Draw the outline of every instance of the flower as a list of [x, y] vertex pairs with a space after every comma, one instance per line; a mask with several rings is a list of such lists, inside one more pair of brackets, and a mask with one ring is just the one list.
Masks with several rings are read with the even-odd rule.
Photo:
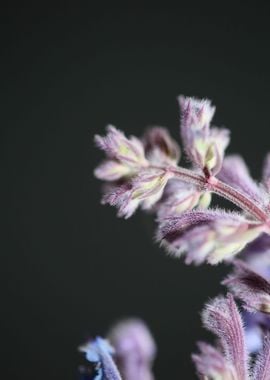
[[268, 334], [265, 338], [263, 346], [257, 355], [251, 366], [251, 358], [247, 352], [245, 334], [241, 315], [236, 305], [232, 295], [229, 293], [227, 297], [218, 297], [207, 304], [202, 314], [202, 318], [205, 328], [217, 335], [219, 342], [219, 349], [204, 343], [199, 343], [200, 353], [191, 355], [200, 377], [212, 380], [222, 379], [225, 380], [265, 380], [270, 378], [270, 339]]
[[113, 126], [109, 125], [107, 128], [107, 135], [103, 137], [98, 135], [95, 136], [95, 142], [97, 146], [107, 154], [108, 159], [95, 169], [95, 173], [96, 177], [103, 180], [112, 181], [120, 179], [123, 177], [130, 176], [138, 172], [139, 169], [147, 165], [147, 161], [144, 154], [144, 149], [141, 141], [133, 136], [127, 139], [124, 134]]
[[166, 218], [160, 223], [157, 234], [157, 240], [161, 242], [170, 253], [177, 257], [181, 256], [185, 251], [186, 257], [186, 264], [193, 263], [200, 264], [206, 260], [209, 264], [216, 264], [225, 259], [226, 260], [230, 259], [246, 246], [247, 243], [253, 240], [263, 232], [263, 225], [259, 223], [249, 221], [239, 214], [226, 212], [218, 210], [198, 210], [188, 211], [178, 216], [170, 216]]
[[179, 96], [179, 102], [182, 113], [181, 126], [181, 133], [182, 139], [186, 153], [191, 162], [210, 174], [217, 174], [221, 168], [225, 149], [229, 143], [229, 132], [227, 129], [209, 128], [215, 111], [215, 107], [211, 106], [211, 102], [207, 99], [201, 100], [189, 97]]
[[118, 216], [128, 218], [135, 212], [137, 208], [141, 205], [143, 209], [149, 209], [161, 198], [164, 189], [169, 179], [173, 177], [173, 173], [167, 170], [159, 169], [153, 169], [149, 170], [142, 170], [137, 176], [133, 177], [130, 181], [125, 183], [120, 186], [116, 186], [105, 194], [102, 200], [102, 204], [109, 204], [118, 207]]

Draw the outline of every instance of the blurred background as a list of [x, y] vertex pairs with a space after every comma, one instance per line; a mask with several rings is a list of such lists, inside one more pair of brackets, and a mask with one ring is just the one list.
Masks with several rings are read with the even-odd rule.
[[201, 327], [200, 312], [205, 302], [224, 290], [219, 283], [228, 269], [224, 266], [185, 266], [182, 261], [169, 258], [153, 241], [155, 225], [152, 217], [139, 212], [128, 221], [117, 219], [114, 209], [100, 205], [100, 184], [91, 173], [103, 156], [93, 145], [94, 133], [103, 134], [106, 124], [111, 123], [129, 134], [141, 135], [147, 125], [166, 125], [174, 137], [179, 138], [179, 112], [176, 100], [178, 94], [211, 98], [217, 107], [215, 125], [230, 127], [233, 136], [228, 152], [239, 152], [246, 158], [255, 177], [259, 179], [262, 160], [269, 147], [270, 40], [269, 13], [267, 2], [254, 6], [254, 1], [228, 7], [227, 2], [217, 2], [215, 7], [208, 7], [204, 1], [198, 6], [191, 2], [179, 2], [177, 7], [141, 7], [133, 4], [126, 7], [94, 5], [89, 2], [69, 1], [63, 8], [20, 5], [3, 8], [1, 14], [1, 190], [2, 194], [1, 305], [1, 377], [8, 379], [70, 380], [77, 378], [77, 368], [81, 361], [77, 348], [87, 337], [104, 334], [114, 321], [126, 316], [142, 317], [150, 326], [159, 348], [155, 369], [157, 379], [196, 379], [189, 355], [196, 349], [195, 341], [211, 337]]

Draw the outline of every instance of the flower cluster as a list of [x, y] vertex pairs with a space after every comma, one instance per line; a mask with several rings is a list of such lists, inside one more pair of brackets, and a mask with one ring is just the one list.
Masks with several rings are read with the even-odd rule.
[[[214, 264], [231, 259], [249, 243], [264, 233], [270, 234], [269, 224], [270, 156], [265, 159], [262, 182], [259, 186], [251, 177], [243, 159], [238, 156], [225, 156], [225, 150], [229, 142], [229, 133], [227, 129], [211, 127], [211, 123], [215, 109], [208, 100], [201, 100], [180, 96], [179, 101], [182, 113], [180, 129], [184, 151], [190, 163], [189, 169], [178, 165], [181, 154], [180, 148], [166, 129], [159, 127], [149, 128], [141, 139], [133, 137], [128, 138], [114, 127], [109, 125], [106, 136], [95, 136], [96, 145], [106, 153], [107, 159], [94, 171], [97, 178], [109, 182], [101, 203], [116, 206], [118, 210], [118, 216], [128, 218], [140, 207], [156, 213], [159, 224], [156, 238], [170, 253], [178, 257], [185, 253], [187, 263], [200, 264], [205, 261]], [[225, 210], [210, 208], [212, 192], [226, 198], [238, 206], [241, 211], [235, 214]]]
[[[106, 136], [95, 136], [96, 145], [106, 153], [106, 159], [95, 169], [95, 176], [107, 183], [101, 203], [116, 206], [119, 217], [130, 218], [138, 208], [155, 213], [158, 224], [156, 239], [174, 257], [185, 257], [185, 263], [199, 265], [203, 263], [216, 264], [225, 261], [233, 265], [233, 270], [222, 282], [229, 290], [227, 297], [219, 296], [207, 304], [202, 314], [203, 325], [218, 337], [217, 347], [202, 342], [198, 343], [199, 353], [192, 355], [199, 378], [206, 380], [270, 380], [270, 157], [269, 153], [264, 162], [261, 183], [254, 181], [243, 159], [237, 155], [226, 155], [225, 151], [230, 141], [229, 130], [222, 128], [212, 127], [212, 120], [216, 109], [210, 101], [180, 96], [179, 101], [181, 116], [180, 130], [182, 149], [165, 128], [155, 127], [148, 129], [141, 138], [127, 137], [113, 126], [108, 126]], [[154, 341], [146, 326], [140, 320], [129, 320], [118, 323], [109, 333], [107, 339], [97, 338], [81, 348], [92, 365], [91, 378], [109, 380], [153, 380], [152, 365], [156, 350]], [[238, 212], [211, 207], [213, 193], [237, 206]], [[189, 163], [188, 167], [179, 166], [182, 150]], [[236, 301], [241, 303], [242, 311], [239, 311]], [[82, 374], [87, 376], [87, 370], [83, 367]]]

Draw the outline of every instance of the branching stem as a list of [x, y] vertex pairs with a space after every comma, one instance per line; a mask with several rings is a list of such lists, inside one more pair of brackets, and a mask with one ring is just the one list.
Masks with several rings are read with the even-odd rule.
[[263, 207], [247, 196], [247, 195], [214, 177], [215, 176], [204, 176], [193, 171], [192, 170], [180, 167], [170, 167], [166, 170], [168, 170], [175, 174], [176, 177], [185, 182], [195, 185], [203, 190], [207, 190], [217, 194], [230, 201], [239, 207], [253, 216], [257, 220], [261, 222], [265, 222], [269, 223], [270, 219], [270, 215], [263, 209]]

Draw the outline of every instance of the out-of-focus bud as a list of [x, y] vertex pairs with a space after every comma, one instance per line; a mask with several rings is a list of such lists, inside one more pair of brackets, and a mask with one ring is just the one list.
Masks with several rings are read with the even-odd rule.
[[179, 101], [182, 113], [181, 130], [181, 134], [185, 150], [189, 158], [195, 165], [199, 166], [202, 170], [215, 175], [221, 168], [225, 150], [229, 142], [229, 131], [226, 129], [210, 128], [210, 124], [216, 108], [212, 106], [210, 100], [202, 100], [180, 96]]
[[152, 336], [146, 325], [141, 320], [135, 319], [128, 319], [130, 320], [119, 321], [110, 331], [108, 335], [108, 339], [115, 349], [115, 358], [122, 376], [126, 380], [153, 380], [152, 366], [156, 353], [156, 346]]
[[200, 264], [205, 261], [211, 264], [216, 264], [224, 260], [229, 260], [245, 247], [245, 245], [256, 238], [263, 232], [264, 226], [258, 223], [248, 221], [236, 213], [231, 213], [218, 210], [196, 210], [186, 212], [178, 216], [174, 216], [166, 218], [160, 224], [157, 235], [157, 239], [167, 248], [168, 252], [179, 258], [185, 252], [187, 264], [193, 263]]
[[150, 163], [159, 165], [170, 164], [176, 165], [180, 158], [180, 148], [177, 143], [170, 135], [166, 128], [160, 127], [153, 127], [148, 129], [144, 135], [142, 140], [144, 145], [146, 157]]

